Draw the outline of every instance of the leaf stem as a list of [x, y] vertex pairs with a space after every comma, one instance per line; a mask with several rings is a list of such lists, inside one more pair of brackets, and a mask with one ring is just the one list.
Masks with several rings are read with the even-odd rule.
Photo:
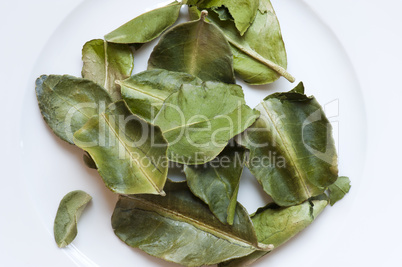
[[201, 15], [200, 19], [203, 21], [205, 21], [205, 19], [208, 15], [208, 11], [207, 10], [203, 10], [201, 11]]
[[263, 64], [267, 66], [272, 69], [292, 83], [295, 82], [295, 78], [282, 67], [275, 63], [269, 60], [262, 57], [261, 55], [250, 49], [246, 49], [242, 46], [237, 43], [228, 36], [226, 34], [226, 37], [228, 40], [230, 44], [231, 44], [246, 54], [254, 58]]

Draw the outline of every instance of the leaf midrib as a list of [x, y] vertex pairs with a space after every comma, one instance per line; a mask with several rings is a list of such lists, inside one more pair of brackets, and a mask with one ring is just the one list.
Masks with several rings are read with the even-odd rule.
[[115, 130], [111, 125], [109, 120], [106, 117], [104, 113], [101, 114], [101, 115], [103, 119], [104, 119], [108, 126], [112, 131], [116, 138], [123, 146], [125, 150], [129, 156], [132, 161], [135, 162], [141, 172], [156, 191], [156, 192], [161, 193], [161, 189], [160, 191], [157, 185], [156, 185], [152, 179], [145, 171], [140, 163], [131, 155], [130, 151], [125, 143], [119, 136]]
[[253, 248], [257, 251], [257, 247], [251, 243], [241, 238], [220, 230], [213, 227], [183, 214], [156, 204], [150, 201], [144, 200], [146, 199], [139, 198], [134, 195], [129, 195], [131, 196], [126, 195], [125, 197], [133, 199], [138, 201], [152, 209], [148, 210], [156, 212], [162, 216], [164, 216], [157, 211], [164, 213], [173, 217], [177, 217], [179, 221], [191, 224], [192, 225], [200, 230], [212, 234], [218, 238], [225, 239], [219, 236], [227, 237], [227, 241], [231, 242], [233, 244], [246, 248]]
[[288, 143], [284, 141], [286, 138], [282, 135], [277, 126], [274, 122], [271, 115], [268, 110], [268, 107], [266, 106], [266, 102], [262, 102], [262, 106], [268, 117], [271, 122], [271, 123], [278, 135], [282, 143], [286, 153], [291, 162], [291, 164], [294, 168], [301, 184], [305, 190], [306, 193], [308, 197], [308, 198], [313, 196], [312, 195], [306, 183], [305, 182], [307, 179], [303, 173], [300, 169], [300, 168], [294, 159], [288, 148]]

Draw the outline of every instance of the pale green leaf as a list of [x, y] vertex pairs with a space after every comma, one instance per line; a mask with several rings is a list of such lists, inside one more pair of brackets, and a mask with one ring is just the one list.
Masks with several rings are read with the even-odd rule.
[[196, 266], [217, 264], [222, 261], [247, 255], [260, 248], [250, 219], [245, 209], [239, 204], [236, 209], [236, 214], [233, 226], [222, 224], [210, 211], [208, 207], [191, 193], [185, 182], [179, 183], [173, 183], [168, 181], [165, 188], [166, 192], [166, 197], [148, 195], [120, 196], [112, 217], [112, 226], [117, 236], [123, 241], [132, 247], [136, 247], [151, 255], [187, 266]]
[[150, 122], [152, 121], [161, 108], [166, 98], [172, 93], [178, 91], [183, 84], [201, 85], [203, 81], [187, 73], [175, 72], [159, 69], [154, 69], [139, 73], [125, 80], [117, 82], [121, 85], [122, 96], [133, 113]]
[[332, 206], [337, 202], [343, 198], [349, 191], [351, 187], [349, 178], [347, 177], [339, 177], [334, 184], [333, 184], [328, 187], [329, 193], [329, 197], [331, 206]]
[[73, 191], [64, 196], [59, 205], [55, 219], [54, 224], [54, 234], [55, 240], [58, 246], [62, 248], [70, 244], [75, 238], [77, 234], [77, 222], [84, 209], [92, 198], [89, 194], [79, 190]]
[[219, 81], [227, 83], [235, 83], [233, 67], [233, 58], [230, 47], [226, 39], [221, 30], [214, 25], [204, 21], [204, 17], [202, 15], [199, 20], [180, 24], [172, 28], [164, 34], [159, 42], [155, 47], [148, 62], [148, 69], [154, 69], [156, 68], [188, 73], [197, 77], [205, 81]]
[[66, 75], [62, 76], [58, 75], [42, 75], [36, 81], [36, 94], [40, 110], [45, 121], [57, 136], [73, 145], [73, 133], [81, 128], [91, 117], [100, 113], [102, 109], [111, 103], [110, 95], [100, 86], [89, 80]]
[[115, 30], [106, 35], [105, 36], [105, 40], [109, 42], [130, 44], [137, 43], [146, 43], [151, 41], [156, 38], [161, 34], [168, 28], [175, 23], [179, 16], [182, 3], [175, 1], [174, 2], [164, 7], [159, 8], [148, 12], [141, 15], [126, 23]]
[[[328, 202], [325, 196], [321, 196], [317, 198], [310, 200], [298, 205], [284, 208], [285, 207], [280, 207], [272, 203], [263, 208], [258, 210], [252, 217], [253, 224], [255, 228], [259, 242], [268, 245], [272, 245], [276, 248], [283, 244], [310, 225], [324, 209], [327, 206]], [[219, 264], [219, 266], [236, 267], [249, 266], [269, 252], [263, 251], [257, 251], [244, 257]]]
[[256, 119], [259, 115], [258, 111], [254, 111], [245, 104], [243, 92], [240, 86], [213, 82], [205, 82], [202, 86], [198, 86], [187, 84], [183, 85], [180, 90], [172, 94], [166, 99], [165, 103], [153, 122], [162, 129], [163, 134], [169, 143], [168, 155], [170, 160], [175, 162], [192, 165], [195, 164], [202, 164], [215, 158], [226, 146], [231, 138], [247, 129]]
[[199, 8], [211, 8], [215, 9], [223, 6], [227, 8], [230, 14], [233, 18], [235, 25], [241, 36], [245, 33], [255, 19], [259, 5], [259, 0], [208, 0], [204, 1], [200, 1], [198, 5]]
[[88, 152], [94, 161], [103, 180], [106, 186], [114, 192], [122, 194], [137, 194], [141, 193], [160, 194], [164, 194], [163, 189], [167, 176], [167, 159], [166, 154], [167, 148], [167, 144], [159, 128], [148, 123], [131, 113], [125, 103], [121, 100], [113, 104], [103, 113], [97, 116], [92, 117], [81, 129], [74, 134], [74, 141], [76, 145]]
[[82, 75], [85, 78], [92, 80], [106, 89], [109, 93], [114, 101], [121, 99], [120, 90], [119, 86], [114, 81], [125, 79], [130, 76], [134, 66], [134, 57], [131, 49], [128, 45], [122, 44], [114, 44], [98, 39], [87, 41], [82, 50], [82, 58], [83, 62]]
[[233, 224], [234, 217], [236, 209], [238, 189], [239, 189], [240, 179], [245, 161], [245, 152], [243, 148], [239, 147], [234, 147], [229, 145], [213, 160], [203, 165], [190, 166], [186, 165], [184, 168], [188, 185], [191, 191], [208, 205], [213, 214], [223, 223]]
[[314, 97], [307, 97], [304, 93], [304, 86], [300, 84], [295, 89], [287, 93], [277, 93], [269, 96], [255, 108], [261, 113], [260, 118], [237, 140], [251, 151], [247, 165], [264, 189], [279, 206], [289, 206], [298, 204], [312, 197], [322, 194], [338, 177], [337, 156], [332, 133], [332, 128], [321, 107]]
[[[279, 23], [273, 8], [269, 0], [260, 0], [260, 4], [255, 19], [243, 36], [240, 35], [233, 21], [229, 20], [222, 21], [215, 12], [210, 12], [208, 18], [209, 21], [220, 28], [229, 42], [232, 52], [235, 72], [244, 80], [248, 83], [253, 84], [265, 84], [275, 82], [281, 75], [293, 83], [295, 79], [286, 71], [287, 65], [287, 57]], [[200, 13], [195, 6], [189, 8], [190, 17], [193, 19], [199, 19]]]

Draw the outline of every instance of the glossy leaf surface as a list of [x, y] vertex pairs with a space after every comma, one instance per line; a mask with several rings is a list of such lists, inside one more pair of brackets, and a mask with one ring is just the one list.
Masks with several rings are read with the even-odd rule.
[[105, 40], [109, 42], [116, 43], [132, 44], [135, 43], [146, 43], [151, 41], [156, 38], [160, 35], [168, 28], [175, 23], [179, 16], [182, 4], [176, 1], [166, 6], [156, 9], [143, 14], [126, 23], [115, 30], [106, 35], [105, 36]]
[[90, 119], [86, 125], [74, 134], [74, 140], [76, 145], [88, 152], [94, 161], [103, 180], [106, 186], [114, 192], [122, 194], [137, 194], [141, 193], [158, 194], [164, 194], [163, 189], [167, 175], [167, 160], [166, 156], [167, 144], [159, 128], [152, 125], [144, 121], [131, 113], [125, 103], [121, 100], [113, 104], [103, 113]]
[[[258, 241], [264, 244], [272, 244], [276, 248], [283, 244], [311, 224], [324, 209], [327, 206], [328, 202], [324, 196], [305, 202], [299, 205], [285, 208], [278, 206], [274, 204], [270, 204], [263, 208], [258, 210], [255, 215], [252, 216], [252, 220], [258, 237]], [[269, 252], [261, 251], [257, 251], [240, 259], [237, 259], [220, 264], [219, 266], [227, 266], [232, 267], [239, 266], [249, 266], [256, 261], [267, 254]]]
[[77, 234], [77, 222], [82, 213], [84, 209], [92, 198], [91, 196], [83, 191], [77, 190], [78, 191], [73, 191], [64, 196], [59, 205], [55, 219], [54, 224], [54, 234], [55, 240], [58, 246], [62, 248], [70, 244], [75, 238]]
[[248, 166], [264, 189], [279, 206], [289, 206], [298, 204], [312, 197], [322, 194], [328, 186], [335, 182], [338, 176], [337, 157], [334, 141], [332, 137], [332, 128], [321, 107], [314, 97], [307, 97], [304, 93], [303, 84], [299, 84], [294, 90], [286, 93], [277, 93], [269, 96], [255, 108], [261, 112], [260, 118], [240, 137], [239, 142], [246, 146], [250, 151]]
[[[269, 0], [260, 0], [259, 7], [254, 21], [243, 36], [240, 35], [233, 22], [229, 20], [222, 21], [215, 12], [210, 12], [208, 18], [213, 24], [218, 26], [223, 32], [230, 44], [233, 55], [234, 65], [235, 72], [244, 80], [248, 83], [253, 84], [265, 84], [275, 82], [281, 75], [293, 83], [295, 79], [286, 71], [287, 65], [287, 56], [278, 20], [271, 4]], [[192, 19], [196, 19], [201, 15], [196, 7], [190, 7], [190, 15]]]
[[102, 87], [89, 80], [66, 75], [42, 75], [36, 81], [36, 93], [38, 102], [43, 118], [56, 135], [69, 143], [74, 144], [73, 139], [74, 132], [81, 128], [92, 116], [99, 114], [101, 109], [111, 103], [110, 96]]
[[231, 138], [247, 129], [258, 117], [258, 112], [252, 110], [245, 104], [243, 92], [240, 86], [213, 82], [207, 82], [200, 86], [196, 86], [187, 84], [183, 85], [179, 91], [172, 94], [167, 98], [164, 105], [153, 122], [162, 129], [163, 134], [169, 143], [168, 155], [170, 160], [175, 162], [192, 165], [195, 164], [202, 164], [213, 159], [224, 149]]
[[233, 147], [229, 145], [221, 152], [217, 158], [203, 165], [198, 165], [192, 166], [186, 165], [184, 169], [188, 186], [193, 193], [207, 204], [214, 215], [223, 223], [233, 224], [234, 217], [237, 203], [237, 196], [240, 182], [240, 178], [242, 173], [245, 160], [245, 153], [244, 148], [238, 147]]
[[244, 35], [244, 34], [250, 26], [254, 20], [256, 16], [259, 5], [259, 0], [207, 0], [205, 1], [199, 1], [198, 7], [203, 8], [210, 8], [215, 9], [223, 6], [227, 8], [234, 21], [236, 27], [240, 34], [240, 35]]
[[347, 177], [342, 177], [344, 176], [337, 178], [336, 182], [328, 187], [329, 191], [329, 198], [331, 206], [332, 206], [337, 202], [343, 198], [349, 191], [351, 187], [349, 178]]
[[166, 98], [172, 93], [178, 91], [183, 84], [201, 85], [203, 81], [189, 74], [180, 72], [175, 72], [159, 69], [154, 69], [139, 73], [125, 80], [118, 82], [121, 86], [122, 96], [133, 113], [148, 121], [152, 121], [161, 108]]
[[237, 205], [235, 220], [233, 226], [222, 224], [210, 211], [208, 207], [191, 193], [185, 182], [179, 183], [174, 183], [167, 181], [165, 189], [166, 197], [148, 195], [120, 196], [112, 217], [112, 226], [117, 236], [124, 242], [133, 247], [137, 247], [149, 254], [166, 260], [188, 266], [212, 265], [224, 260], [246, 255], [258, 249], [257, 239], [250, 219], [246, 211], [241, 205]]
[[134, 57], [131, 49], [128, 45], [107, 43], [106, 41], [99, 39], [88, 41], [84, 46], [82, 52], [82, 58], [83, 62], [82, 75], [85, 78], [92, 80], [106, 89], [109, 93], [114, 101], [121, 99], [120, 90], [119, 86], [114, 81], [125, 79], [130, 76], [134, 66]]
[[233, 67], [233, 56], [229, 45], [221, 30], [214, 25], [204, 21], [204, 17], [202, 15], [199, 20], [180, 24], [167, 31], [161, 38], [160, 42], [155, 46], [148, 63], [148, 69], [154, 69], [156, 68], [188, 73], [197, 77], [205, 81], [219, 81], [227, 83], [235, 83]]

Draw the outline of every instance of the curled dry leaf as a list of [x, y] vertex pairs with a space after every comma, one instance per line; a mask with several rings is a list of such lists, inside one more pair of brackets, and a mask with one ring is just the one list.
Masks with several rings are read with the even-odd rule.
[[269, 249], [265, 245], [259, 245], [250, 219], [245, 209], [239, 204], [236, 208], [236, 214], [233, 226], [222, 224], [211, 212], [207, 206], [190, 192], [185, 182], [173, 183], [168, 181], [165, 188], [166, 197], [147, 195], [120, 196], [115, 208], [112, 218], [112, 226], [117, 236], [130, 246], [139, 248], [149, 254], [166, 260], [188, 266], [196, 266], [217, 264], [222, 261], [247, 255], [259, 249]]
[[157, 113], [158, 113], [167, 97], [174, 92], [178, 91], [183, 84], [201, 85], [202, 81], [198, 78], [186, 73], [169, 71], [160, 69], [154, 69], [139, 73], [125, 80], [117, 82], [121, 85], [122, 96], [130, 109], [133, 113], [150, 122], [154, 119]]
[[328, 187], [330, 204], [332, 206], [337, 202], [343, 198], [349, 191], [351, 187], [349, 178], [347, 177], [342, 177], [344, 176], [337, 178], [336, 182]]
[[[234, 59], [233, 58], [235, 72], [244, 80], [248, 83], [253, 84], [265, 84], [275, 82], [281, 75], [291, 82], [296, 80], [286, 71], [287, 65], [287, 56], [284, 43], [282, 37], [280, 26], [272, 5], [269, 0], [260, 0], [259, 7], [255, 18], [245, 34], [242, 37], [231, 20], [222, 21], [215, 12], [210, 12], [208, 18], [209, 21], [220, 28], [230, 44]], [[200, 11], [194, 6], [189, 8], [190, 16], [193, 19], [198, 19], [200, 15]]]
[[78, 191], [73, 191], [64, 196], [59, 205], [55, 219], [54, 224], [54, 234], [55, 240], [57, 244], [60, 248], [64, 247], [70, 244], [75, 238], [77, 234], [77, 222], [82, 213], [84, 209], [92, 198], [90, 195], [83, 191], [77, 190]]
[[205, 82], [202, 86], [187, 84], [183, 85], [180, 90], [172, 94], [166, 99], [164, 104], [153, 122], [160, 127], [165, 137], [169, 143], [168, 156], [171, 161], [190, 165], [203, 164], [215, 158], [226, 146], [229, 140], [249, 127], [257, 118], [259, 114], [258, 111], [254, 111], [245, 104], [243, 92], [240, 86], [214, 82]]
[[87, 42], [82, 49], [82, 57], [83, 63], [82, 74], [83, 78], [89, 79], [104, 87], [109, 93], [113, 101], [121, 99], [120, 88], [115, 81], [125, 79], [131, 75], [134, 65], [134, 57], [131, 49], [128, 45], [122, 44], [112, 44], [100, 39], [96, 39]]
[[115, 30], [104, 36], [107, 42], [117, 43], [132, 44], [140, 44], [149, 42], [156, 38], [161, 34], [168, 28], [175, 23], [179, 16], [182, 3], [175, 1], [174, 2], [164, 7], [159, 8], [148, 12], [141, 15], [126, 23]]
[[[259, 209], [252, 217], [253, 224], [255, 228], [258, 239], [258, 241], [264, 244], [272, 244], [276, 248], [283, 244], [311, 224], [324, 209], [328, 203], [325, 194], [305, 202], [299, 205], [288, 207], [281, 207], [272, 203], [263, 208]], [[257, 251], [242, 258], [241, 258], [219, 264], [219, 266], [234, 267], [249, 266], [270, 252], [262, 251]]]
[[200, 2], [196, 5], [200, 8], [215, 9], [222, 7], [226, 7], [234, 21], [234, 23], [241, 36], [245, 33], [255, 19], [258, 10], [259, 4], [259, 0], [208, 0], [204, 1], [197, 1]]
[[216, 26], [205, 21], [205, 13], [199, 20], [180, 24], [172, 28], [163, 35], [151, 54], [148, 64], [148, 69], [154, 69], [156, 68], [188, 73], [197, 77], [205, 81], [218, 81], [226, 83], [235, 83], [233, 64], [233, 56], [229, 45], [221, 30]]
[[215, 159], [203, 165], [195, 165], [191, 166], [187, 165], [184, 167], [187, 183], [192, 193], [198, 197], [206, 203], [214, 215], [223, 223], [233, 225], [237, 202], [237, 196], [240, 182], [240, 178], [243, 170], [245, 159], [245, 149], [241, 147], [237, 147], [228, 145]]
[[91, 117], [100, 113], [105, 107], [111, 103], [111, 98], [104, 88], [89, 80], [66, 75], [42, 75], [36, 81], [36, 93], [38, 102], [43, 118], [56, 135], [65, 141], [74, 144], [73, 138], [73, 134], [85, 124]]
[[167, 148], [167, 144], [159, 128], [151, 124], [132, 114], [124, 102], [121, 100], [109, 106], [105, 112], [93, 117], [79, 130], [74, 135], [74, 141], [77, 146], [88, 152], [95, 163], [102, 178], [106, 186], [114, 192], [122, 194], [137, 194], [141, 193], [158, 194], [164, 194], [163, 189], [167, 175], [167, 159], [166, 154]]
[[314, 97], [307, 97], [304, 93], [304, 84], [300, 84], [293, 90], [286, 93], [277, 93], [269, 96], [260, 104], [256, 108], [261, 114], [260, 118], [248, 129], [241, 136], [238, 141], [251, 151], [248, 161], [248, 167], [266, 191], [278, 205], [289, 206], [298, 204], [312, 197], [322, 194], [338, 178], [337, 157], [334, 141], [332, 137], [332, 128], [321, 107]]

